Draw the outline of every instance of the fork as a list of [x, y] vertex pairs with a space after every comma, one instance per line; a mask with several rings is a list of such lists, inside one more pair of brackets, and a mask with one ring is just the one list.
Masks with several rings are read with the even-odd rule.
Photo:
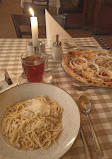
[[68, 43], [63, 43], [69, 48], [67, 49], [77, 48], [77, 46], [75, 45], [71, 45]]
[[[81, 45], [83, 46], [78, 46], [79, 49], [84, 48], [98, 48], [98, 46], [92, 45]], [[70, 49], [72, 49], [78, 47], [75, 45], [71, 45], [67, 43], [63, 43]]]
[[89, 89], [100, 89], [98, 88], [102, 89], [100, 88], [108, 89], [112, 89], [112, 87], [101, 87], [89, 86], [80, 86], [72, 85], [72, 87], [79, 91], [85, 91]]

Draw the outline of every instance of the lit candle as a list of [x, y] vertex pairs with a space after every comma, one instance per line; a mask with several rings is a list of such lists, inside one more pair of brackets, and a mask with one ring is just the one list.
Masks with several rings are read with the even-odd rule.
[[34, 16], [34, 12], [32, 8], [29, 9], [29, 10], [32, 16], [30, 19], [31, 21], [31, 26], [32, 34], [32, 38], [33, 46], [36, 47], [38, 46], [38, 24], [37, 17]]

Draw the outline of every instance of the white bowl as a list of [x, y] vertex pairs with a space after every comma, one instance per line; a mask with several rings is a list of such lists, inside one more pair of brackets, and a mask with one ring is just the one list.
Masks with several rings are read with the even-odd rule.
[[3, 115], [8, 105], [12, 105], [18, 102], [26, 100], [35, 97], [43, 95], [47, 95], [50, 99], [53, 99], [57, 101], [63, 108], [62, 127], [63, 128], [62, 132], [57, 140], [57, 144], [53, 144], [46, 150], [41, 149], [33, 150], [19, 150], [15, 148], [9, 146], [4, 139], [1, 132], [1, 124], [0, 127], [0, 159], [38, 159], [57, 159], [64, 155], [70, 148], [76, 139], [79, 132], [80, 126], [80, 115], [79, 110], [74, 100], [73, 99], [68, 93], [61, 89], [53, 85], [46, 84], [42, 83], [27, 83], [29, 84], [25, 84], [14, 87], [0, 94], [0, 125], [2, 122]]

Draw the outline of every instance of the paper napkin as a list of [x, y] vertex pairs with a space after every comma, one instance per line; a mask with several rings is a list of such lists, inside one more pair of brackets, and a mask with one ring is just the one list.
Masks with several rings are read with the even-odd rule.
[[71, 36], [66, 32], [62, 26], [60, 26], [60, 25], [52, 16], [46, 9], [45, 11], [46, 26], [46, 30], [47, 42], [48, 46], [49, 46], [51, 47], [53, 43], [56, 39], [56, 34], [60, 35], [59, 36], [59, 40], [63, 43], [67, 43], [74, 46], [75, 45], [77, 46], [75, 42]]
[[0, 73], [2, 76], [0, 78], [0, 84], [1, 88], [0, 89], [0, 93], [1, 93], [17, 85], [18, 84], [17, 81], [17, 77], [14, 75], [9, 73], [11, 79], [13, 83], [14, 84], [8, 85], [8, 84], [5, 80], [5, 75], [4, 71], [0, 71]]

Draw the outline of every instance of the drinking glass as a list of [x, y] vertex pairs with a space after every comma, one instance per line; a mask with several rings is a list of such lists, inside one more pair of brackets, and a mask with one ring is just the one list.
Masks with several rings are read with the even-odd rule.
[[44, 71], [47, 64], [47, 60], [45, 54], [31, 55], [30, 56], [22, 54], [21, 57], [23, 70], [26, 77], [29, 83], [30, 82], [41, 82], [43, 79]]

